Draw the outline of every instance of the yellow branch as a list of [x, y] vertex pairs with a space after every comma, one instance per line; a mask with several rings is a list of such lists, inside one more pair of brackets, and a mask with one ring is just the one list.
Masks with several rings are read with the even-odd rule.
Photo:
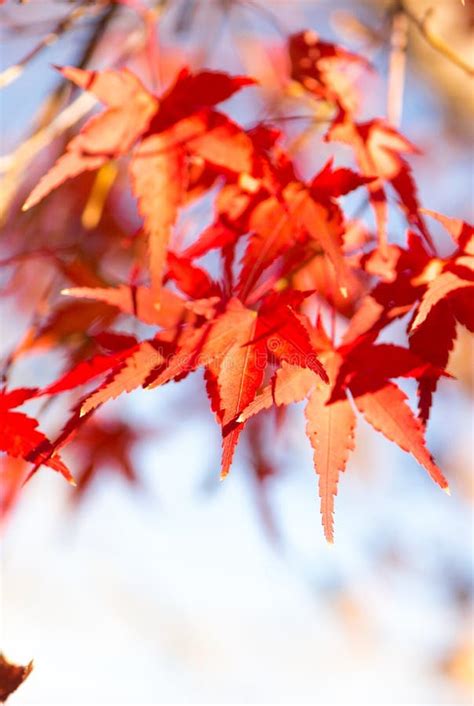
[[461, 69], [471, 77], [474, 77], [474, 68], [458, 54], [440, 37], [431, 31], [428, 25], [429, 18], [432, 14], [433, 10], [428, 10], [423, 18], [418, 18], [407, 5], [404, 0], [400, 0], [400, 7], [406, 16], [415, 26], [428, 44], [434, 49], [446, 57], [450, 61]]

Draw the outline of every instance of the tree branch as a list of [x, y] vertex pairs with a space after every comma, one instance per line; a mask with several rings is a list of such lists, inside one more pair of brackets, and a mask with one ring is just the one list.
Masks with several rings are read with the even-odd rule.
[[428, 44], [446, 58], [465, 72], [469, 77], [474, 77], [474, 68], [458, 54], [440, 37], [436, 34], [432, 32], [428, 25], [429, 20], [433, 12], [433, 9], [428, 10], [422, 18], [417, 17], [407, 5], [406, 0], [400, 0], [399, 5], [400, 9], [410, 21], [418, 30]]

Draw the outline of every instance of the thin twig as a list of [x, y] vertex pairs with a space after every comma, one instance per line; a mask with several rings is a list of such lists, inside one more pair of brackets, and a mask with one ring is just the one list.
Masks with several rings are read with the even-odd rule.
[[429, 45], [462, 70], [470, 77], [474, 77], [474, 68], [458, 54], [440, 37], [436, 34], [432, 32], [428, 25], [429, 20], [432, 14], [433, 10], [431, 9], [426, 12], [423, 18], [417, 17], [407, 5], [406, 0], [400, 0], [399, 6], [405, 15], [418, 30]]
[[0, 88], [4, 88], [19, 78], [25, 69], [32, 60], [46, 48], [57, 42], [63, 34], [67, 33], [79, 20], [92, 11], [97, 11], [97, 8], [93, 8], [85, 3], [76, 7], [57, 23], [57, 25], [49, 32], [19, 61], [15, 64], [9, 67], [0, 73]]

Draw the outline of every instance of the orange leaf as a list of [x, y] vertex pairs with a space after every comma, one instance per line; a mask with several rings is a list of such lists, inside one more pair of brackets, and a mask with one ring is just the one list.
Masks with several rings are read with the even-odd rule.
[[[332, 543], [334, 539], [334, 498], [337, 493], [337, 488], [339, 473], [345, 470], [349, 454], [354, 447], [354, 434], [356, 419], [349, 400], [345, 397], [334, 402], [328, 403], [330, 397], [331, 387], [318, 381], [310, 396], [305, 411], [307, 421], [306, 432], [314, 451], [313, 457], [315, 470], [319, 477], [319, 493], [321, 501], [321, 512], [325, 536], [328, 542]], [[326, 364], [332, 383], [336, 379], [341, 360], [335, 353]]]
[[81, 87], [93, 93], [100, 100], [110, 106], [104, 112], [89, 119], [76, 137], [69, 142], [65, 154], [60, 157], [55, 164], [39, 182], [23, 205], [23, 210], [27, 210], [36, 204], [65, 181], [78, 175], [87, 170], [95, 170], [107, 162], [127, 152], [138, 138], [146, 129], [158, 105], [156, 99], [148, 93], [139, 80], [128, 70], [96, 72], [72, 68], [64, 68], [62, 73]]
[[168, 136], [164, 133], [152, 135], [144, 140], [134, 152], [130, 165], [130, 172], [133, 191], [138, 200], [139, 211], [144, 220], [144, 228], [148, 238], [152, 290], [158, 302], [160, 294], [163, 272], [166, 260], [166, 253], [171, 233], [171, 229], [177, 217], [178, 209], [184, 194], [184, 155], [183, 150], [168, 144]]
[[426, 446], [422, 424], [414, 415], [406, 401], [408, 397], [394, 384], [389, 382], [383, 388], [364, 394], [358, 394], [356, 389], [351, 389], [357, 407], [371, 425], [388, 439], [394, 442], [402, 449], [412, 454], [415, 458], [428, 472], [434, 481], [443, 489], [448, 490], [448, 483], [441, 471], [435, 463]]

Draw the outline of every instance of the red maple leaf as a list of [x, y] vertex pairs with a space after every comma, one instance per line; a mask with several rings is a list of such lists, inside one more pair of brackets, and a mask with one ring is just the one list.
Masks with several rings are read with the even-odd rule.
[[244, 85], [251, 84], [252, 80], [240, 77], [233, 79], [220, 72], [206, 72], [192, 76], [186, 71], [179, 73], [175, 83], [160, 101], [146, 90], [137, 78], [127, 70], [95, 72], [71, 68], [61, 69], [65, 76], [82, 88], [92, 93], [108, 107], [104, 112], [90, 119], [68, 145], [66, 152], [36, 186], [23, 206], [24, 210], [31, 208], [67, 179], [77, 176], [86, 170], [98, 169], [108, 161], [128, 153], [139, 140], [131, 155], [130, 177], [149, 242], [150, 269], [154, 294], [159, 295], [171, 228], [176, 219], [179, 205], [184, 201], [186, 179], [186, 162], [188, 154], [196, 154], [215, 168], [238, 173], [251, 170], [253, 149], [251, 139], [229, 119], [211, 108], [215, 103], [223, 101]]
[[[5, 381], [20, 357], [44, 348], [61, 354], [62, 371], [53, 382], [41, 381], [36, 388], [0, 392], [0, 448], [10, 457], [4, 505], [10, 508], [29, 465], [47, 465], [72, 479], [59, 454], [72, 441], [77, 449], [79, 496], [108, 463], [118, 473], [134, 483], [130, 451], [138, 436], [128, 425], [92, 416], [104, 403], [137, 389], [153, 390], [202, 369], [210, 405], [222, 434], [221, 476], [228, 475], [238, 443], [242, 441], [259, 488], [276, 472], [272, 449], [259, 448], [269, 434], [258, 412], [273, 409], [281, 426], [287, 404], [305, 402], [306, 431], [313, 452], [325, 537], [333, 542], [335, 495], [352, 450], [358, 412], [385, 437], [412, 455], [443, 489], [448, 484], [425, 445], [425, 426], [439, 378], [445, 376], [458, 325], [474, 330], [473, 287], [474, 228], [467, 223], [421, 209], [408, 158], [419, 150], [385, 119], [359, 117], [356, 78], [369, 67], [367, 60], [307, 30], [290, 36], [287, 46], [290, 74], [280, 76], [284, 89], [272, 104], [282, 122], [278, 129], [268, 117], [245, 129], [215, 107], [255, 81], [217, 71], [184, 69], [156, 96], [128, 68], [96, 71], [67, 67], [60, 74], [104, 105], [76, 133], [49, 171], [34, 186], [35, 169], [28, 176], [30, 192], [23, 208], [39, 207], [19, 220], [12, 212], [2, 265], [7, 273], [5, 290], [28, 322], [22, 339], [7, 355], [2, 371]], [[326, 126], [320, 135], [325, 151], [336, 141], [351, 147], [357, 167], [335, 166], [331, 157], [317, 174], [306, 173], [306, 160], [294, 160], [293, 126], [303, 117], [313, 138], [320, 115]], [[54, 441], [39, 430], [39, 421], [16, 408], [42, 396], [55, 400], [61, 393], [72, 409]], [[375, 215], [376, 235], [358, 212], [349, 217], [344, 197], [360, 187], [366, 189]], [[389, 193], [410, 229], [406, 244], [388, 241]], [[451, 246], [439, 256], [425, 221], [432, 216], [448, 231]], [[419, 397], [418, 419], [396, 379], [414, 379]], [[390, 343], [390, 324], [406, 316], [406, 343]], [[310, 107], [310, 115], [286, 115], [287, 100]], [[15, 196], [20, 204], [24, 183]], [[269, 506], [261, 505], [269, 523]], [[137, 202], [138, 220], [129, 192]], [[321, 322], [330, 322], [330, 336]]]
[[275, 405], [285, 405], [308, 398], [305, 413], [307, 421], [306, 431], [314, 451], [314, 465], [319, 478], [319, 488], [324, 531], [328, 541], [333, 542], [333, 516], [339, 473], [345, 470], [350, 451], [354, 448], [354, 435], [356, 419], [351, 401], [347, 394], [349, 391], [356, 407], [373, 427], [404, 450], [411, 453], [441, 487], [447, 489], [447, 482], [426, 448], [422, 424], [416, 418], [407, 403], [405, 394], [390, 379], [399, 376], [421, 378], [430, 372], [430, 367], [408, 349], [386, 344], [374, 345], [370, 338], [334, 351], [327, 337], [322, 335], [320, 355], [330, 379], [330, 385], [326, 385], [311, 371], [295, 366], [282, 365], [271, 382], [239, 416], [238, 421], [243, 422], [259, 412]]
[[33, 464], [37, 467], [44, 464], [61, 473], [69, 482], [73, 482], [72, 475], [61, 459], [59, 455], [51, 453], [52, 449], [51, 441], [38, 429], [38, 421], [23, 413], [13, 410], [35, 396], [36, 389], [20, 388], [8, 392], [4, 390], [0, 391], [0, 450], [15, 458], [20, 458]]

